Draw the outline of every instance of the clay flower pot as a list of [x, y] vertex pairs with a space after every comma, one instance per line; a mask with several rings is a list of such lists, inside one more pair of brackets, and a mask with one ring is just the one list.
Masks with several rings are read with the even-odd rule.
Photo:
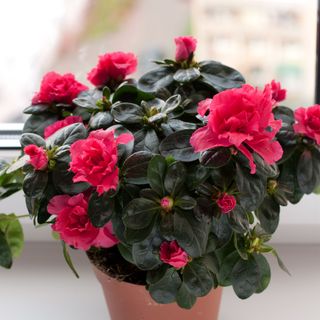
[[121, 282], [116, 280], [94, 267], [93, 266], [96, 276], [101, 284], [109, 311], [112, 320], [161, 320], [165, 319], [176, 320], [217, 320], [222, 293], [222, 289], [220, 288], [211, 291], [211, 293], [204, 297], [198, 298], [196, 303], [191, 310], [186, 310], [182, 309], [175, 303], [164, 305], [158, 304], [154, 302], [147, 291], [144, 286], [131, 284], [126, 282]]

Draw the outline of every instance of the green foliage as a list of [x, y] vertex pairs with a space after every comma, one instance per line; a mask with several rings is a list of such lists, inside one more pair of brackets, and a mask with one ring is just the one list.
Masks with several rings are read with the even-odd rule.
[[13, 214], [8, 215], [0, 214], [0, 266], [7, 268], [10, 268], [12, 264], [12, 260], [20, 255], [23, 248], [24, 240], [23, 231], [20, 223], [17, 217]]

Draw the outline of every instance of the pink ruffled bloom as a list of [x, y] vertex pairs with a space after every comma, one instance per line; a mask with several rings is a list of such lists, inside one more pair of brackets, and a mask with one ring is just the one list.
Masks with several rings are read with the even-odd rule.
[[74, 99], [78, 96], [80, 92], [88, 90], [88, 87], [76, 81], [74, 75], [70, 73], [65, 74], [61, 75], [55, 72], [49, 72], [43, 77], [40, 88], [40, 92], [36, 93], [32, 100], [33, 105], [42, 103], [47, 104], [55, 103], [72, 104], [73, 99]]
[[50, 214], [57, 216], [55, 222], [52, 226], [52, 229], [59, 234], [62, 240], [69, 245], [82, 250], [88, 250], [91, 246], [108, 248], [118, 243], [118, 240], [113, 233], [111, 221], [102, 228], [95, 228], [90, 221], [87, 213], [88, 205], [87, 198], [81, 193], [75, 196], [63, 195], [59, 195], [52, 198], [49, 203], [47, 209]]
[[297, 122], [293, 127], [295, 132], [306, 136], [316, 141], [317, 144], [320, 145], [320, 105], [314, 105], [307, 108], [305, 108], [301, 107], [296, 110], [295, 111], [294, 116], [295, 114], [295, 119]]
[[190, 140], [190, 142], [196, 152], [200, 152], [218, 147], [234, 147], [242, 153], [248, 158], [252, 174], [256, 173], [256, 166], [253, 159], [252, 150], [260, 155], [266, 163], [273, 164], [282, 157], [283, 151], [279, 142], [274, 141], [275, 135], [280, 129], [282, 124], [281, 120], [275, 120], [272, 111], [273, 105], [273, 101], [271, 97], [270, 87], [266, 87], [264, 92], [247, 84], [242, 87], [223, 91], [214, 96], [210, 105], [210, 112], [208, 118], [208, 124], [194, 132]]
[[125, 144], [133, 140], [133, 136], [130, 134], [122, 134], [115, 139], [113, 130], [102, 130], [92, 131], [87, 139], [77, 141], [71, 145], [70, 152], [71, 159], [70, 168], [75, 174], [72, 182], [87, 182], [92, 186], [96, 187], [99, 195], [110, 190], [116, 190], [119, 180], [119, 169], [117, 166], [118, 157], [117, 146], [120, 144]]
[[129, 75], [136, 71], [137, 64], [137, 60], [136, 56], [132, 53], [116, 52], [111, 53], [107, 53], [103, 55], [99, 56], [99, 60], [97, 66], [95, 67], [88, 73], [87, 78], [92, 84], [99, 87], [101, 86], [108, 85], [110, 81], [114, 81], [117, 83], [119, 83], [125, 79], [127, 75]]
[[281, 86], [280, 82], [277, 82], [274, 80], [273, 79], [270, 85], [271, 87], [272, 100], [273, 98], [276, 102], [280, 102], [286, 99], [286, 95], [287, 91], [286, 89], [281, 88]]
[[82, 122], [82, 118], [79, 116], [69, 116], [64, 119], [56, 122], [52, 124], [45, 128], [44, 133], [44, 138], [46, 139], [62, 128], [75, 123], [80, 123]]
[[222, 213], [227, 213], [233, 210], [237, 204], [236, 199], [233, 195], [230, 195], [226, 193], [223, 193], [217, 200], [216, 202], [219, 208], [221, 209]]
[[188, 256], [186, 252], [179, 246], [176, 240], [169, 242], [163, 242], [160, 246], [160, 260], [178, 269], [184, 267], [188, 262]]
[[46, 151], [41, 147], [39, 147], [33, 144], [29, 145], [24, 148], [24, 153], [30, 157], [29, 163], [37, 170], [44, 170], [47, 168], [48, 162], [48, 157]]
[[175, 40], [176, 48], [175, 58], [178, 62], [182, 61], [187, 60], [190, 56], [196, 49], [197, 44], [197, 40], [194, 37], [190, 36], [182, 36], [174, 39]]

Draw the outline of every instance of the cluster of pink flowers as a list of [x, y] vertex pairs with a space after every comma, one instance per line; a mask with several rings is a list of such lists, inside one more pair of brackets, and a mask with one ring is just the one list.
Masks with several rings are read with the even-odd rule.
[[[201, 152], [218, 147], [227, 147], [240, 152], [248, 159], [252, 175], [257, 171], [253, 155], [254, 151], [263, 158], [266, 163], [273, 164], [282, 157], [283, 151], [281, 145], [274, 139], [281, 127], [281, 120], [275, 120], [272, 110], [286, 97], [286, 90], [281, 87], [280, 83], [273, 81], [262, 90], [246, 84], [241, 87], [223, 91], [217, 94], [211, 99], [205, 99], [199, 103], [198, 113], [205, 121], [205, 125], [194, 132], [190, 140], [195, 152]], [[117, 189], [119, 182], [118, 153], [118, 145], [128, 143], [133, 140], [132, 134], [122, 134], [115, 138], [114, 130], [97, 130], [91, 132], [88, 138], [74, 142], [70, 149], [71, 162], [70, 169], [74, 174], [73, 183], [86, 182], [92, 187], [89, 193], [95, 190], [99, 195]], [[118, 241], [113, 233], [111, 221], [102, 228], [94, 227], [88, 217], [88, 194], [81, 193], [77, 195], [58, 195], [52, 198], [48, 206], [48, 212], [56, 217], [52, 227], [66, 243], [78, 249], [87, 250], [92, 246], [107, 247], [115, 245]], [[100, 56], [98, 63], [88, 74], [88, 80], [97, 87], [121, 83], [129, 75], [135, 71], [137, 66], [137, 58], [133, 53], [113, 52]], [[70, 104], [83, 91], [88, 90], [88, 87], [78, 82], [72, 74], [60, 75], [54, 72], [50, 72], [44, 76], [39, 91], [32, 99], [32, 104]], [[296, 122], [294, 129], [296, 133], [310, 138], [320, 145], [320, 105], [315, 105], [309, 108], [300, 108], [295, 111]], [[188, 255], [176, 241], [164, 242], [160, 245], [159, 254], [161, 261], [177, 268], [183, 268], [189, 261]], [[175, 61], [181, 63], [187, 61], [191, 62], [197, 43], [196, 38], [190, 37], [175, 37], [176, 48]], [[29, 156], [29, 163], [37, 170], [46, 170], [48, 166], [48, 152], [42, 147], [29, 145], [24, 148], [25, 154]], [[69, 116], [46, 127], [43, 137], [47, 138], [66, 126], [84, 121], [80, 116]], [[229, 213], [237, 206], [236, 196], [223, 192], [214, 200], [222, 213]], [[169, 212], [173, 205], [173, 199], [164, 196], [160, 203], [163, 210]]]

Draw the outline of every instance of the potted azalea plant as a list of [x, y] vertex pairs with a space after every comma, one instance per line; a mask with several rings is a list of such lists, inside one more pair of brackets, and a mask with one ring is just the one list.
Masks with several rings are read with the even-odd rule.
[[[11, 164], [2, 162], [0, 177], [0, 197], [4, 198], [19, 190], [23, 190], [29, 215], [35, 225], [50, 224], [55, 238], [61, 241], [65, 258], [72, 270], [77, 274], [68, 252], [69, 248], [82, 250], [86, 252], [103, 287], [112, 319], [161, 319], [170, 312], [170, 319], [217, 319], [222, 287], [231, 285], [239, 299], [245, 299], [266, 289], [270, 280], [270, 269], [266, 256], [272, 254], [278, 261], [281, 268], [288, 271], [273, 247], [268, 243], [278, 226], [281, 206], [298, 203], [304, 195], [314, 192], [320, 186], [320, 105], [293, 110], [282, 105], [287, 92], [274, 80], [260, 89], [247, 84], [239, 72], [216, 61], [200, 61], [195, 60], [196, 39], [190, 36], [175, 38], [176, 54], [173, 60], [156, 61], [157, 67], [136, 81], [127, 77], [137, 69], [137, 59], [133, 53], [114, 52], [100, 56], [98, 63], [88, 74], [88, 79], [95, 88], [90, 89], [77, 81], [72, 74], [62, 75], [52, 72], [45, 75], [39, 90], [23, 113], [30, 115], [25, 123], [21, 140], [21, 156]], [[17, 216], [1, 214], [0, 219], [0, 265], [9, 268], [22, 247], [22, 231]]]

